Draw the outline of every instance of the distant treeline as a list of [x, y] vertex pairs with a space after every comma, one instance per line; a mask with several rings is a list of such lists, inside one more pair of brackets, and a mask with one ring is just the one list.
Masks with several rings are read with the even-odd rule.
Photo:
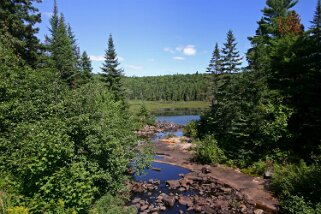
[[207, 101], [211, 99], [210, 80], [211, 76], [207, 74], [197, 74], [188, 74], [184, 75], [180, 74], [174, 75], [157, 76], [143, 77], [128, 77], [124, 78], [125, 83], [124, 84], [127, 90], [128, 98], [132, 100], [137, 99], [141, 100], [156, 101], [160, 100], [169, 101]]

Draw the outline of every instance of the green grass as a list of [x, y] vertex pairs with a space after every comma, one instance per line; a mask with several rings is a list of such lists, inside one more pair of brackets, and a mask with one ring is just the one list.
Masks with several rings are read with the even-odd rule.
[[209, 107], [210, 106], [210, 102], [202, 101], [150, 101], [134, 100], [130, 100], [129, 103], [131, 112], [135, 113], [139, 111], [141, 104], [144, 103], [146, 107], [149, 111], [153, 113], [163, 111], [161, 110], [170, 109], [180, 110], [189, 109], [205, 109]]

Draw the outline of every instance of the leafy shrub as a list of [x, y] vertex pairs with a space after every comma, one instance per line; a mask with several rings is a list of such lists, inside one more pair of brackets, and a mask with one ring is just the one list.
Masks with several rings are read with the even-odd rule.
[[[136, 154], [134, 150], [137, 140], [133, 130], [133, 120], [127, 111], [123, 107], [123, 103], [115, 101], [114, 97], [101, 83], [93, 82], [71, 91], [61, 82], [53, 69], [47, 69], [35, 70], [23, 65], [16, 56], [10, 55], [10, 51], [4, 51], [0, 43], [0, 166], [0, 170], [16, 176], [14, 180], [18, 185], [17, 191], [13, 193], [6, 191], [5, 186], [0, 183], [0, 192], [5, 192], [6, 204], [6, 208], [11, 207], [14, 211], [16, 206], [27, 207], [32, 212], [38, 212], [71, 213], [75, 211], [85, 214], [95, 200], [108, 192], [115, 192], [124, 181], [127, 167]], [[15, 200], [16, 195], [23, 196], [21, 200]]]
[[197, 161], [202, 162], [200, 163], [214, 164], [219, 163], [225, 160], [226, 160], [226, 158], [223, 151], [218, 147], [218, 144], [214, 136], [212, 135], [208, 135], [200, 142], [197, 148], [197, 158], [196, 156]]
[[298, 165], [293, 164], [282, 166], [276, 164], [274, 174], [272, 180], [271, 186], [276, 193], [281, 199], [281, 204], [285, 210], [286, 210], [290, 213], [313, 213], [313, 209], [321, 211], [320, 207], [321, 203], [321, 197], [320, 199], [321, 191], [321, 167], [317, 164], [313, 164], [308, 166], [305, 162], [301, 161]]
[[197, 121], [193, 121], [189, 122], [184, 128], [183, 131], [185, 136], [195, 139], [198, 137], [197, 125]]
[[121, 197], [114, 196], [110, 194], [106, 194], [106, 195], [99, 199], [96, 203], [94, 209], [90, 212], [93, 214], [136, 214], [137, 212], [136, 208], [131, 206], [126, 208], [124, 199], [120, 198]]
[[257, 176], [262, 176], [264, 174], [267, 167], [267, 165], [265, 161], [260, 160], [260, 161], [254, 163], [249, 167], [242, 169], [242, 173], [243, 172], [250, 175]]

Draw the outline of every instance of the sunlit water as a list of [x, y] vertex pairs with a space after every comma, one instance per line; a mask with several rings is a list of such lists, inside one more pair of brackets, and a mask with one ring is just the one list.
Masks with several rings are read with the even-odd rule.
[[[152, 191], [149, 196], [145, 193], [137, 193], [132, 196], [133, 198], [136, 197], [146, 200], [150, 203], [153, 203], [158, 195], [162, 192], [167, 194], [174, 193], [174, 194], [178, 191], [169, 190], [166, 186], [166, 180], [173, 180], [180, 179], [179, 174], [186, 174], [190, 172], [189, 170], [179, 167], [168, 164], [159, 163], [153, 162], [151, 168], [146, 169], [142, 175], [134, 175], [134, 181], [147, 182], [151, 179], [156, 179], [161, 181], [161, 183], [158, 187], [158, 190]], [[195, 115], [185, 115], [183, 116], [157, 116], [156, 120], [160, 122], [171, 122], [182, 125], [186, 125], [191, 121], [199, 120], [201, 116]], [[160, 139], [170, 134], [178, 137], [183, 136], [183, 130], [178, 130], [174, 132], [164, 132], [158, 133], [151, 139], [155, 142]], [[167, 209], [164, 213], [172, 214], [173, 213], [179, 213], [180, 210], [186, 212], [186, 206], [182, 206], [176, 203], [174, 207]], [[193, 190], [189, 190], [179, 194], [187, 195], [191, 195], [195, 194]], [[161, 157], [155, 155], [155, 159], [160, 159]], [[194, 213], [193, 211], [188, 213]], [[157, 170], [153, 170], [156, 168]]]

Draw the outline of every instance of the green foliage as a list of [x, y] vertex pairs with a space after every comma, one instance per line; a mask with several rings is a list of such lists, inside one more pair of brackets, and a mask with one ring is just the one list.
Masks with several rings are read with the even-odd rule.
[[267, 168], [267, 166], [266, 161], [259, 160], [259, 161], [254, 163], [249, 167], [242, 169], [242, 173], [243, 171], [246, 175], [247, 174], [254, 176], [263, 176]]
[[140, 124], [143, 125], [147, 124], [148, 125], [154, 125], [156, 121], [155, 117], [151, 115], [149, 111], [147, 109], [145, 104], [143, 102], [140, 107], [140, 109], [138, 113], [137, 114], [138, 119]]
[[197, 123], [199, 122], [196, 121], [192, 121], [190, 122], [186, 125], [184, 126], [183, 130], [184, 136], [185, 136], [195, 139], [198, 137], [197, 127]]
[[[112, 95], [98, 82], [94, 82], [74, 90], [68, 90], [55, 74], [50, 69], [36, 70], [14, 63], [18, 61], [14, 55], [10, 54], [10, 50], [0, 45], [0, 60], [4, 62], [0, 66], [0, 81], [1, 101], [0, 108], [1, 126], [0, 151], [0, 169], [15, 175], [15, 179], [20, 186], [16, 195], [24, 195], [23, 200], [32, 212], [47, 211], [62, 209], [71, 213], [73, 211], [86, 212], [96, 198], [104, 194], [108, 191], [112, 192], [117, 190], [124, 180], [127, 167], [135, 154], [133, 150], [137, 140], [133, 132], [132, 119], [122, 108], [122, 103], [115, 101]], [[13, 205], [21, 205], [19, 201], [13, 200]], [[63, 209], [59, 204], [63, 203]]]
[[210, 136], [206, 136], [199, 144], [197, 148], [197, 153], [196, 160], [202, 163], [211, 164], [215, 164], [223, 162], [226, 158], [223, 151], [219, 147], [217, 141], [213, 135], [208, 135]]
[[127, 91], [127, 95], [130, 100], [159, 101], [209, 101], [212, 95], [209, 93], [210, 83], [210, 75], [206, 74], [185, 74], [187, 75], [179, 74], [174, 75], [169, 75], [150, 77], [128, 77], [124, 78], [124, 85]]
[[107, 194], [100, 198], [96, 203], [93, 210], [90, 212], [93, 214], [133, 214], [137, 213], [137, 211], [135, 207], [129, 206], [131, 207], [127, 207], [126, 208], [124, 199], [120, 197], [111, 195], [112, 194]]
[[34, 26], [41, 21], [41, 15], [38, 10], [38, 9], [33, 6], [33, 2], [39, 2], [42, 0], [26, 0], [22, 1], [18, 0], [5, 0], [0, 2], [0, 36], [5, 36], [8, 43], [11, 47], [15, 55], [19, 55], [25, 62], [34, 67], [37, 66], [39, 58], [39, 54], [41, 46], [38, 39], [36, 35], [40, 29]]

